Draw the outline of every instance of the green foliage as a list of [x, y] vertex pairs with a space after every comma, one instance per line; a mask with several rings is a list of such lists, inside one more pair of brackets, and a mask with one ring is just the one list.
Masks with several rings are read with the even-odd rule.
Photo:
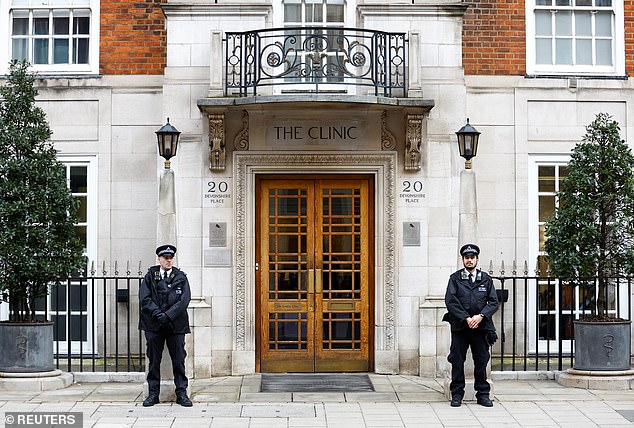
[[35, 321], [34, 300], [47, 296], [49, 284], [81, 268], [83, 264], [82, 246], [74, 231], [77, 207], [67, 186], [65, 168], [56, 158], [56, 152], [50, 140], [51, 132], [44, 111], [35, 105], [37, 91], [34, 86], [35, 76], [28, 72], [28, 63], [12, 61], [7, 82], [0, 87], [0, 193], [0, 270], [3, 276], [0, 282], [1, 300], [9, 303], [12, 321]]
[[598, 277], [598, 295], [596, 312], [598, 316], [607, 316], [607, 297], [608, 277], [634, 273], [634, 170], [634, 156], [630, 148], [621, 138], [619, 125], [609, 114], [599, 113], [591, 124], [586, 127], [586, 133], [582, 141], [573, 148], [568, 174], [562, 181], [562, 190], [558, 193], [559, 205], [554, 217], [546, 226], [546, 239], [545, 248], [552, 271], [555, 275], [575, 280], [582, 284], [579, 278]]

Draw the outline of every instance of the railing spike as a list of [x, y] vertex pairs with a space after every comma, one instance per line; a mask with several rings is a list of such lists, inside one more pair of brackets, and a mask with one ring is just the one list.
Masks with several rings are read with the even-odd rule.
[[141, 260], [139, 261], [138, 274], [140, 276], [142, 276], [143, 273], [142, 268], [142, 262]]
[[528, 276], [529, 270], [527, 260], [525, 260], [524, 263], [524, 276]]
[[107, 272], [106, 267], [106, 263], [104, 259], [103, 263], [102, 268], [103, 275], [106, 276]]
[[501, 263], [500, 272], [501, 276], [504, 276], [505, 271], [505, 267], [504, 260], [502, 260]]
[[490, 275], [493, 275], [494, 271], [493, 266], [493, 262], [494, 261], [490, 260], [489, 270], [488, 271]]
[[114, 275], [117, 276], [118, 276], [119, 272], [118, 271], [118, 262], [119, 261], [115, 260], [114, 265]]
[[96, 271], [95, 262], [94, 259], [91, 263], [91, 276], [93, 276], [94, 278]]
[[128, 276], [128, 278], [131, 274], [130, 265], [130, 261], [128, 258], [126, 265], [126, 276]]
[[515, 276], [516, 276], [517, 272], [517, 264], [515, 259], [514, 258], [512, 265], [512, 275]]

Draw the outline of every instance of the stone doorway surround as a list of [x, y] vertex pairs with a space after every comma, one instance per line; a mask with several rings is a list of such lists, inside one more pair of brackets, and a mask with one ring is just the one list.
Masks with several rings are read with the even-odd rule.
[[255, 223], [255, 175], [284, 173], [293, 174], [373, 174], [375, 181], [375, 311], [374, 315], [375, 331], [374, 367], [376, 373], [398, 373], [399, 365], [396, 332], [396, 302], [397, 290], [396, 247], [396, 152], [372, 152], [354, 153], [332, 152], [308, 153], [286, 152], [233, 152], [233, 174], [235, 186], [234, 227], [235, 244], [234, 255], [235, 277], [233, 283], [234, 308], [232, 374], [239, 375], [254, 373], [256, 356], [255, 315]]

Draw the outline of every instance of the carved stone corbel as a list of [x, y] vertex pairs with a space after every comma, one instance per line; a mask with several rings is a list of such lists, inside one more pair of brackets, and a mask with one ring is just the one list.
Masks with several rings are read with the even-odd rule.
[[209, 127], [210, 165], [210, 170], [215, 171], [221, 171], [225, 170], [226, 164], [225, 141], [225, 122], [224, 113], [218, 114], [208, 114]]
[[417, 171], [421, 169], [421, 154], [420, 150], [422, 142], [422, 133], [423, 115], [407, 114], [407, 124], [406, 141], [404, 155], [404, 168], [408, 171]]
[[387, 113], [384, 109], [381, 116], [381, 150], [395, 150], [396, 146], [396, 139], [392, 133], [387, 127]]
[[234, 141], [234, 148], [237, 150], [249, 150], [249, 116], [247, 110], [243, 110], [242, 119], [242, 128], [235, 138]]

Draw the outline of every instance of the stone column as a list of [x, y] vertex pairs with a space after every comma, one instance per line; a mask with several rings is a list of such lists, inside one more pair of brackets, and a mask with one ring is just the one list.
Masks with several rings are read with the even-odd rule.
[[[176, 215], [175, 192], [175, 178], [173, 170], [169, 169], [164, 169], [161, 175], [159, 190], [158, 219], [157, 228], [157, 245], [171, 244], [177, 246], [176, 239]], [[177, 265], [178, 253], [175, 256], [174, 264]]]
[[[476, 179], [475, 172], [471, 169], [463, 169], [460, 174], [460, 196], [459, 219], [459, 234], [458, 249], [463, 245], [469, 243], [478, 244], [477, 194], [476, 191]], [[465, 391], [464, 400], [468, 401], [475, 400], [473, 361], [471, 350], [469, 348], [465, 363]], [[451, 367], [449, 364], [448, 377], [445, 381], [445, 394], [450, 400], [451, 396], [449, 388], [450, 380], [450, 371]], [[462, 259], [459, 254], [458, 257], [457, 269], [463, 268]], [[486, 372], [490, 374], [490, 362]], [[490, 398], [493, 399], [493, 387], [490, 394]], [[491, 382], [489, 374], [489, 384]]]
[[[473, 169], [463, 169], [460, 174], [460, 190], [459, 223], [459, 237], [458, 248], [467, 243], [473, 243], [477, 244], [478, 235], [477, 210], [476, 179]], [[458, 254], [458, 268], [463, 268], [461, 258]]]
[[[159, 189], [158, 218], [157, 225], [157, 246], [168, 244], [174, 245], [178, 248], [176, 240], [177, 233], [175, 193], [175, 178], [173, 170], [169, 169], [164, 169], [161, 174]], [[159, 398], [161, 402], [175, 400], [175, 389], [171, 361], [167, 347], [165, 347], [163, 353], [161, 364], [161, 388]], [[177, 267], [178, 251], [174, 258], [174, 265]], [[147, 381], [144, 386], [146, 396], [148, 392]], [[146, 374], [149, 364], [146, 356]]]

